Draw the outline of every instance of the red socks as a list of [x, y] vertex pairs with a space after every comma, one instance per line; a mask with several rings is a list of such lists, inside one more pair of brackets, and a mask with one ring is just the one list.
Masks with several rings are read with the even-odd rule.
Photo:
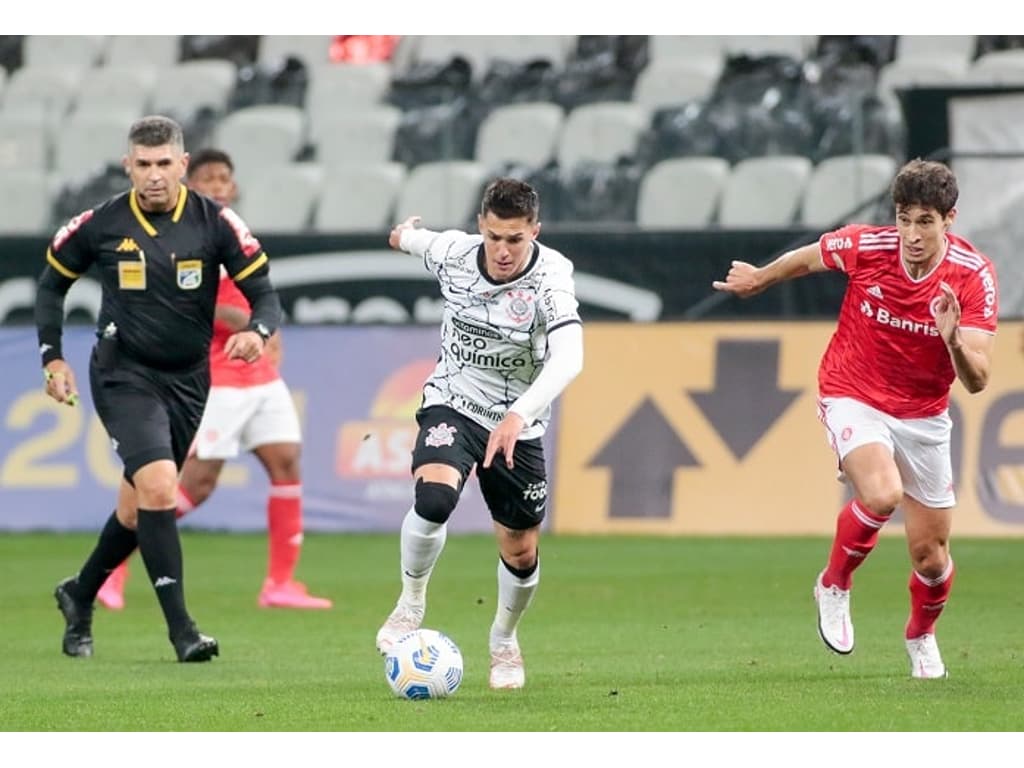
[[942, 575], [934, 579], [928, 579], [912, 569], [908, 585], [911, 597], [911, 610], [905, 633], [906, 639], [913, 639], [925, 634], [934, 634], [934, 626], [940, 615], [950, 594], [955, 570], [951, 557]]
[[854, 499], [841, 510], [836, 523], [836, 532], [828, 565], [822, 578], [823, 586], [837, 586], [843, 590], [850, 590], [852, 582], [852, 574], [863, 562], [876, 545], [881, 528], [888, 521], [888, 517], [878, 516], [868, 511]]
[[268, 577], [275, 583], [291, 582], [300, 555], [302, 540], [302, 485], [297, 484], [273, 484], [270, 490], [268, 504], [268, 526], [269, 550]]

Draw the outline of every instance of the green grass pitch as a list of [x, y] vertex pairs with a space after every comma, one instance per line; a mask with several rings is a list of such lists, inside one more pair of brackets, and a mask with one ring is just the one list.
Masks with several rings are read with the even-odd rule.
[[188, 607], [203, 630], [219, 638], [222, 655], [208, 664], [177, 664], [140, 559], [133, 558], [125, 611], [116, 614], [97, 606], [94, 659], [68, 659], [59, 652], [62, 623], [51, 593], [57, 580], [76, 571], [96, 538], [92, 535], [0, 535], [0, 719], [6, 731], [672, 731], [1019, 731], [1024, 687], [1024, 599], [1019, 586], [1024, 540], [954, 540], [958, 579], [937, 634], [951, 677], [944, 681], [911, 681], [901, 635], [907, 611], [908, 562], [902, 537], [885, 537], [856, 578], [852, 604], [858, 646], [849, 658], [828, 653], [817, 637], [812, 585], [830, 546], [826, 539], [733, 539], [547, 536], [542, 542], [542, 583], [519, 631], [528, 675], [524, 690], [496, 692], [487, 689], [487, 631], [494, 611], [496, 554], [492, 537], [451, 536], [432, 580], [425, 626], [443, 630], [459, 644], [465, 659], [465, 680], [452, 699], [414, 703], [395, 698], [386, 684], [373, 636], [398, 595], [398, 535], [308, 535], [299, 572], [313, 592], [334, 598], [333, 610], [316, 612], [259, 609], [255, 602], [265, 563], [266, 536], [184, 531]]

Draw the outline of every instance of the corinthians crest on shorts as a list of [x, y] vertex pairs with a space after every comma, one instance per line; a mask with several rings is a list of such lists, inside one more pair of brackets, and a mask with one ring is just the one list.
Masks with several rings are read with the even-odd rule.
[[430, 447], [442, 447], [454, 445], [454, 436], [457, 431], [456, 427], [443, 423], [429, 428], [428, 433], [424, 440], [425, 444]]

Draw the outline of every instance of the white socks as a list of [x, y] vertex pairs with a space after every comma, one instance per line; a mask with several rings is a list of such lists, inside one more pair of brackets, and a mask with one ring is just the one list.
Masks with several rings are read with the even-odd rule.
[[417, 605], [425, 604], [427, 584], [434, 566], [445, 544], [447, 533], [447, 525], [428, 521], [421, 517], [411, 507], [403, 520], [400, 537], [402, 590], [400, 601]]
[[540, 571], [539, 559], [536, 568], [526, 579], [519, 578], [511, 572], [499, 558], [497, 571], [498, 591], [498, 598], [495, 618], [490, 631], [490, 641], [492, 646], [514, 638], [519, 620], [529, 605], [539, 583]]

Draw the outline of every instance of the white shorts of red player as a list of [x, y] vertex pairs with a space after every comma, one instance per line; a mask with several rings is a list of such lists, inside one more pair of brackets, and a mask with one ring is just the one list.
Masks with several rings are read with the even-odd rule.
[[952, 421], [948, 412], [925, 418], [901, 419], [893, 417], [855, 399], [826, 397], [819, 400], [819, 417], [826, 427], [830, 444], [841, 462], [851, 450], [869, 443], [880, 443], [886, 446], [893, 455], [901, 476], [904, 492], [929, 507], [942, 508], [954, 506], [956, 502], [954, 490], [950, 443]]
[[270, 383], [243, 388], [211, 386], [201, 422], [191, 451], [200, 459], [231, 459], [260, 446], [275, 443], [301, 443], [301, 428], [292, 395], [283, 380], [279, 379]]

